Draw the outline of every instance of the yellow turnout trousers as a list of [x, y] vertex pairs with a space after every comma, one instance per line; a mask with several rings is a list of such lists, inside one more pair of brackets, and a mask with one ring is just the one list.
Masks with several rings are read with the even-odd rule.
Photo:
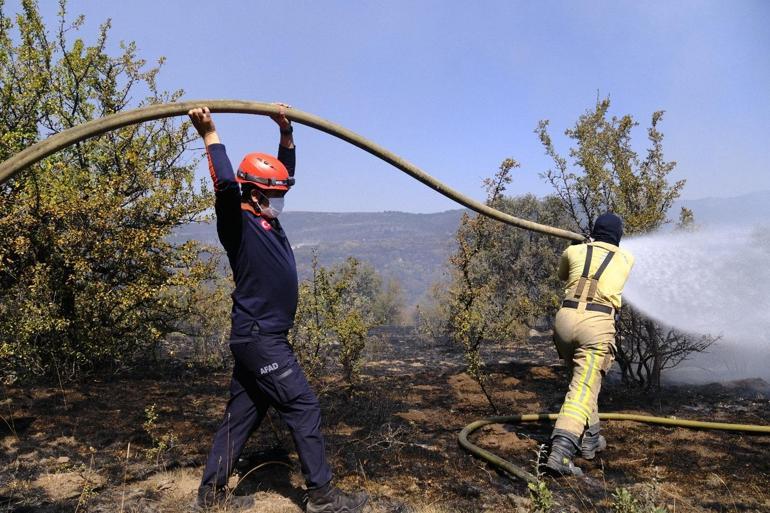
[[554, 329], [554, 340], [558, 353], [572, 373], [570, 385], [556, 422], [555, 427], [580, 437], [586, 426], [591, 426], [599, 422], [597, 402], [603, 376], [609, 369], [614, 359], [615, 349], [615, 325], [613, 313], [585, 310], [586, 303], [581, 303], [578, 308], [561, 308], [556, 315]]

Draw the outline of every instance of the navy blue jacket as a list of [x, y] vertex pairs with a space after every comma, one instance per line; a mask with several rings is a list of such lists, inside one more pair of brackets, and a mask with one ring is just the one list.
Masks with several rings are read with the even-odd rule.
[[[227, 253], [235, 283], [235, 289], [231, 296], [233, 301], [232, 314], [231, 341], [248, 338], [254, 327], [266, 333], [279, 333], [289, 330], [293, 325], [298, 299], [298, 282], [295, 259], [289, 242], [278, 220], [269, 220], [254, 212], [249, 204], [241, 203], [241, 191], [235, 177], [231, 163], [222, 144], [213, 144], [208, 146], [209, 169], [214, 182], [217, 229], [219, 239]], [[293, 177], [295, 168], [295, 150], [279, 146], [278, 158]]]

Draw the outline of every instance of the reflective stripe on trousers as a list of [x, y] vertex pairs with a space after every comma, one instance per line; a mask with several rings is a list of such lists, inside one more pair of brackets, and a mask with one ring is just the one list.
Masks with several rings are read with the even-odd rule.
[[555, 428], [565, 430], [580, 437], [585, 427], [599, 422], [597, 402], [603, 376], [610, 367], [614, 359], [614, 346], [615, 326], [613, 316], [602, 312], [587, 311], [582, 304], [579, 309], [561, 308], [557, 314], [554, 327], [554, 342], [558, 352], [571, 372], [571, 379], [568, 391], [556, 422]]

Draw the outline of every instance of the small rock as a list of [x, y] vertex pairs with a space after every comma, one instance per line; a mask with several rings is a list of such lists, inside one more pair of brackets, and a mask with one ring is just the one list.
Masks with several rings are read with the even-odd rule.
[[510, 502], [513, 506], [516, 513], [528, 513], [531, 509], [532, 500], [528, 497], [517, 496], [517, 495], [511, 493], [506, 495], [506, 497]]
[[462, 496], [467, 497], [472, 497], [474, 498], [482, 496], [482, 490], [475, 486], [468, 484], [464, 483], [460, 483], [453, 486], [455, 492]]

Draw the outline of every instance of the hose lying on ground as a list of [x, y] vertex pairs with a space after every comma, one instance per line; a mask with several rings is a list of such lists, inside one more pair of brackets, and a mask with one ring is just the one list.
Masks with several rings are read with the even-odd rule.
[[[585, 236], [570, 231], [541, 224], [511, 216], [472, 199], [450, 188], [410, 163], [376, 144], [341, 126], [293, 108], [283, 110], [280, 106], [274, 104], [235, 100], [193, 100], [177, 103], [157, 104], [96, 119], [56, 134], [25, 149], [0, 164], [0, 185], [23, 169], [69, 146], [86, 139], [133, 124], [186, 114], [192, 108], [207, 106], [213, 113], [239, 113], [263, 115], [273, 115], [282, 112], [292, 121], [312, 127], [341, 139], [360, 148], [381, 159], [454, 201], [485, 216], [513, 226], [570, 240], [583, 241]], [[475, 430], [487, 424], [556, 419], [556, 414], [527, 414], [502, 417], [492, 417], [479, 420], [466, 426], [459, 435], [459, 443], [470, 452], [513, 475], [529, 482], [536, 482], [536, 477], [511, 463], [469, 442], [466, 437]], [[770, 433], [770, 427], [700, 422], [625, 414], [606, 413], [599, 416], [603, 420], [632, 420], [641, 422], [708, 429], [732, 430], [765, 433]]]
[[454, 201], [474, 211], [507, 224], [533, 231], [570, 240], [583, 241], [585, 236], [570, 231], [541, 224], [511, 216], [472, 199], [452, 189], [405, 160], [376, 144], [345, 128], [313, 115], [291, 108], [284, 109], [274, 104], [235, 100], [193, 100], [183, 102], [153, 105], [96, 119], [58, 133], [25, 149], [0, 164], [0, 185], [21, 170], [64, 148], [83, 140], [113, 130], [138, 123], [186, 114], [192, 108], [207, 106], [213, 113], [243, 113], [263, 115], [273, 115], [282, 112], [292, 121], [315, 128], [352, 144], [383, 160]]
[[[530, 483], [536, 483], [538, 480], [536, 476], [487, 450], [479, 447], [470, 442], [467, 437], [476, 430], [489, 424], [507, 424], [531, 421], [557, 420], [557, 414], [539, 413], [541, 414], [524, 414], [505, 416], [489, 417], [475, 421], [463, 428], [459, 435], [459, 442], [462, 447], [476, 456], [511, 475]], [[706, 429], [770, 434], [770, 426], [708, 422], [631, 414], [613, 413], [600, 413], [598, 417], [602, 420], [627, 420], [646, 423], [700, 429]]]

